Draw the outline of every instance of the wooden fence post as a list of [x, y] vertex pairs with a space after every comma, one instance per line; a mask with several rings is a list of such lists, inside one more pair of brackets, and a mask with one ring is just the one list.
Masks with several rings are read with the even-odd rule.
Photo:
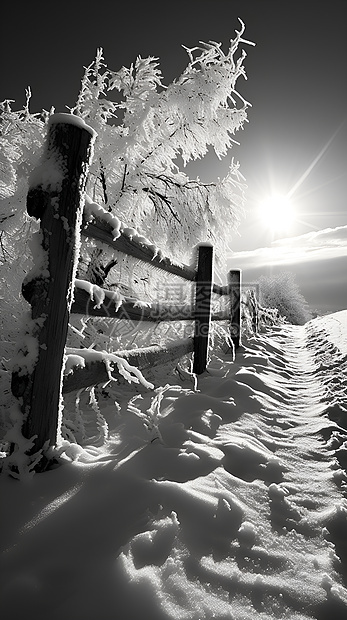
[[231, 311], [230, 312], [230, 331], [231, 339], [236, 350], [240, 346], [241, 342], [241, 270], [237, 269], [238, 270], [230, 270], [228, 274], [228, 279]]
[[202, 374], [206, 369], [207, 364], [208, 348], [209, 332], [211, 313], [211, 299], [212, 285], [213, 263], [213, 247], [209, 245], [200, 245], [198, 251], [198, 264], [196, 280], [195, 317], [194, 350], [193, 372], [197, 374]]
[[[79, 118], [69, 114], [56, 114], [50, 117], [45, 155], [41, 166], [34, 172], [33, 185], [28, 192], [27, 203], [28, 214], [40, 219], [41, 241], [46, 270], [24, 284], [26, 299], [31, 298], [33, 335], [37, 340], [38, 357], [33, 370], [27, 374], [20, 368], [12, 373], [12, 392], [20, 401], [24, 420], [22, 435], [29, 439], [33, 438], [34, 445], [28, 454], [32, 455], [56, 443], [62, 387], [62, 368], [73, 290], [73, 281], [78, 258], [79, 241], [83, 210], [84, 194], [89, 164], [91, 159], [95, 132]], [[39, 472], [47, 468], [48, 460], [44, 454], [35, 468]]]
[[253, 312], [252, 313], [252, 328], [255, 334], [259, 333], [258, 332], [259, 322], [258, 303], [256, 295], [254, 291], [255, 290], [251, 290], [251, 303]]

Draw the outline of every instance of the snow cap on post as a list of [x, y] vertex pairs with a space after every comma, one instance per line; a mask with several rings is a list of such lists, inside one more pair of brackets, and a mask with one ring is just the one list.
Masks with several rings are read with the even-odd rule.
[[85, 123], [85, 122], [82, 118], [70, 113], [55, 113], [49, 117], [48, 124], [50, 126], [54, 124], [72, 124], [85, 130], [89, 132], [95, 140], [97, 135], [96, 131], [91, 127]]

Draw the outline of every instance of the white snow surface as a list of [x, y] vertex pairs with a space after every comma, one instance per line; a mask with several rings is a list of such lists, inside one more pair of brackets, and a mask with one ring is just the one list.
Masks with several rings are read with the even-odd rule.
[[109, 428], [108, 439], [100, 444], [91, 432], [80, 445], [70, 443], [72, 461], [62, 452], [62, 465], [22, 483], [4, 475], [0, 478], [1, 502], [2, 575], [0, 580], [2, 617], [14, 620], [56, 620], [64, 617], [82, 620], [168, 620], [236, 619], [335, 620], [347, 617], [347, 570], [337, 556], [346, 561], [343, 544], [347, 533], [346, 473], [342, 468], [347, 448], [347, 310], [297, 326], [284, 325], [244, 341], [234, 360], [215, 349], [207, 371], [198, 380], [196, 392], [187, 372], [178, 374], [165, 367], [154, 372], [156, 391], [143, 389], [134, 399], [133, 386], [117, 386], [118, 407], [108, 397], [99, 406]]
[[117, 239], [120, 235], [120, 231], [122, 224], [120, 220], [115, 216], [110, 213], [100, 205], [94, 202], [87, 194], [85, 197], [84, 214], [87, 221], [89, 221], [96, 217], [98, 217], [111, 226], [112, 228], [113, 240]]
[[85, 123], [85, 122], [82, 118], [70, 113], [56, 113], [51, 115], [49, 119], [49, 125], [62, 123], [67, 124], [72, 124], [85, 130], [89, 132], [93, 137], [95, 139], [97, 135], [96, 131], [91, 127]]

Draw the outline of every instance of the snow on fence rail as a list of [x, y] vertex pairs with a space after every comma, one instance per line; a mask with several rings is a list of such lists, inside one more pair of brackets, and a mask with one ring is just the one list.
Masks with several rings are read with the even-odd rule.
[[[23, 283], [23, 295], [32, 306], [31, 319], [12, 373], [12, 392], [19, 399], [23, 418], [22, 433], [31, 446], [27, 452], [38, 472], [48, 467], [47, 447], [56, 444], [61, 419], [62, 393], [102, 383], [120, 374], [129, 381], [141, 382], [147, 387], [152, 387], [141, 374], [141, 369], [181, 357], [193, 351], [193, 373], [200, 374], [206, 370], [210, 321], [229, 318], [231, 323], [231, 339], [236, 349], [240, 343], [240, 270], [229, 272], [229, 284], [224, 287], [213, 284], [213, 247], [209, 244], [201, 244], [198, 249], [198, 265], [196, 270], [167, 258], [152, 244], [132, 229], [124, 228], [119, 220], [84, 195], [95, 132], [79, 118], [69, 114], [55, 114], [50, 119], [44, 160], [32, 177], [27, 198], [28, 214], [40, 220], [40, 229], [33, 244], [35, 266]], [[76, 279], [81, 234], [107, 244], [113, 249], [127, 254], [187, 280], [195, 281], [195, 304], [193, 308], [156, 304], [143, 304], [137, 300], [122, 297], [120, 293], [103, 289], [86, 281]], [[138, 321], [194, 320], [194, 337], [175, 342], [164, 347], [154, 346], [138, 350], [110, 353], [79, 349], [65, 349], [70, 312]], [[211, 293], [230, 296], [231, 313], [211, 313]], [[11, 449], [16, 450], [15, 442]]]

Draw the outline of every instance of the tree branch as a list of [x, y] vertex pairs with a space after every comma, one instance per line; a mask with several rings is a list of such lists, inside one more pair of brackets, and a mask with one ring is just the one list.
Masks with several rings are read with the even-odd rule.
[[155, 201], [152, 197], [152, 195], [157, 197], [165, 203], [169, 210], [171, 214], [178, 223], [181, 224], [181, 221], [178, 216], [173, 210], [169, 200], [163, 195], [158, 192], [153, 190], [149, 188], [142, 188], [144, 192], [148, 193], [154, 204], [156, 207]]

